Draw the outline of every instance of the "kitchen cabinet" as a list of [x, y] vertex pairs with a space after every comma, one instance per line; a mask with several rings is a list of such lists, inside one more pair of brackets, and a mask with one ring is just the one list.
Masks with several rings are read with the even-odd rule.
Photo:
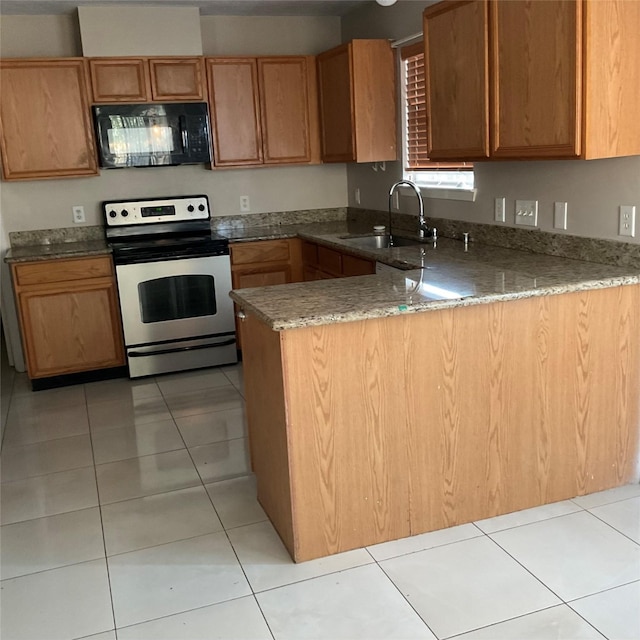
[[93, 58], [89, 60], [93, 102], [99, 104], [116, 102], [129, 103], [141, 102], [200, 101], [206, 100], [203, 66], [203, 59], [197, 57], [189, 58], [177, 57], [155, 58], [124, 58]]
[[210, 58], [206, 60], [212, 118], [214, 162], [217, 167], [246, 165], [308, 163], [319, 161], [317, 94], [315, 86], [315, 58], [302, 56], [291, 57], [280, 56], [253, 58]]
[[117, 293], [111, 258], [107, 256], [12, 263], [12, 273], [29, 379], [33, 379], [121, 366], [125, 363]]
[[326, 162], [365, 162], [392, 161], [397, 159], [396, 140], [396, 88], [394, 56], [388, 40], [354, 40], [319, 55], [317, 59], [321, 130], [322, 160]]
[[303, 275], [305, 281], [375, 274], [375, 261], [359, 257], [305, 240], [302, 244]]
[[55, 59], [0, 59], [0, 149], [2, 157], [3, 176], [5, 180], [31, 180], [36, 179], [93, 176], [98, 174], [97, 160], [88, 100], [84, 60], [79, 58], [59, 58]]
[[640, 43], [637, 38], [637, 26], [640, 22], [640, 3], [622, 1], [566, 0], [491, 2], [485, 0], [443, 1], [424, 10], [425, 65], [428, 89], [429, 155], [433, 160], [496, 158], [599, 158], [640, 154], [640, 124], [635, 114], [635, 106], [640, 98]]
[[[303, 280], [302, 270], [301, 241], [295, 237], [291, 239], [282, 239], [235, 243], [230, 244], [232, 287], [236, 289], [299, 282]], [[238, 344], [241, 348], [241, 323], [236, 322]]]

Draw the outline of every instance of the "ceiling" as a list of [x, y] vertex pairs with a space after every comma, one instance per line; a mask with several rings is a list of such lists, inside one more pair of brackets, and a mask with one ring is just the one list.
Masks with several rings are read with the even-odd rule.
[[210, 0], [0, 0], [0, 14], [13, 15], [65, 14], [71, 13], [79, 6], [115, 6], [124, 4], [131, 5], [198, 7], [202, 15], [250, 15], [273, 16], [342, 16], [354, 9], [373, 2], [373, 0]]

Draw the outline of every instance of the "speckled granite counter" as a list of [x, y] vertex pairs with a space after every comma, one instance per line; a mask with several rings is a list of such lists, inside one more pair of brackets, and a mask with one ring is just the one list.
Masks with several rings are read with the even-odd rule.
[[24, 262], [55, 259], [62, 258], [71, 258], [84, 257], [94, 255], [99, 255], [110, 254], [111, 250], [107, 245], [105, 240], [87, 240], [78, 242], [64, 242], [53, 244], [42, 244], [12, 247], [7, 253], [4, 260], [9, 263], [16, 262]]
[[[507, 300], [640, 283], [640, 270], [524, 252], [471, 243], [466, 248], [460, 240], [442, 239], [417, 246], [374, 250], [357, 248], [345, 235], [369, 231], [343, 223], [331, 223], [324, 225], [307, 225], [295, 231], [293, 227], [285, 232], [352, 252], [405, 270], [375, 275], [237, 290], [231, 293], [232, 298], [244, 309], [253, 313], [274, 330], [352, 321]], [[248, 229], [254, 239], [291, 236], [276, 235], [278, 229], [266, 230]], [[237, 237], [238, 242], [249, 237]]]

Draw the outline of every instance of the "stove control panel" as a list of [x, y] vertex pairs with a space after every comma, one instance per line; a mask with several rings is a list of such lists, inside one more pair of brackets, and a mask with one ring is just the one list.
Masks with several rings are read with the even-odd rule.
[[172, 198], [151, 199], [145, 200], [115, 201], [103, 202], [103, 209], [107, 226], [111, 227], [129, 225], [135, 225], [209, 219], [210, 215], [209, 203], [206, 194], [196, 196], [184, 196]]

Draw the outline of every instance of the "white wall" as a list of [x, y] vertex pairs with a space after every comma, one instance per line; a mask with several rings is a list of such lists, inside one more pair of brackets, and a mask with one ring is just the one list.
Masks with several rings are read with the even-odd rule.
[[[618, 237], [618, 206], [622, 204], [636, 205], [640, 217], [640, 156], [623, 158], [586, 161], [581, 160], [504, 162], [494, 161], [477, 163], [475, 171], [478, 193], [475, 203], [429, 199], [425, 204], [429, 216], [493, 224], [494, 198], [504, 196], [507, 200], [507, 225], [513, 226], [515, 199], [539, 199], [539, 226], [543, 231], [556, 232], [553, 228], [553, 201], [568, 201], [568, 230], [557, 232], [586, 237], [621, 240], [640, 244], [640, 218], [636, 239]], [[400, 0], [395, 6], [385, 8], [374, 5], [353, 12], [343, 19], [343, 38], [368, 37], [386, 37], [397, 39], [422, 31], [421, 12], [427, 4], [410, 0]], [[362, 207], [386, 210], [388, 188], [403, 175], [401, 163], [388, 163], [386, 172], [373, 172], [370, 165], [348, 165], [349, 205], [356, 206], [354, 193], [356, 188], [360, 189]], [[401, 198], [402, 210], [413, 211], [414, 202], [407, 198]]]

